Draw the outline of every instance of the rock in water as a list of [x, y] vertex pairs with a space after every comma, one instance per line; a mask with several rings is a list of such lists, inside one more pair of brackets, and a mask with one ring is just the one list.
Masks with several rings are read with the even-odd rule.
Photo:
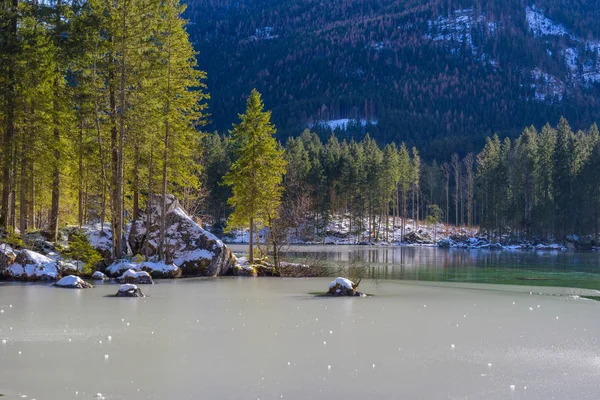
[[141, 290], [134, 284], [124, 284], [122, 285], [121, 285], [118, 291], [115, 296], [118, 297], [145, 297], [145, 296]]
[[130, 269], [123, 273], [120, 277], [116, 279], [118, 283], [141, 284], [152, 284], [154, 283], [149, 273], [145, 271], [137, 271]]
[[105, 274], [100, 271], [96, 271], [92, 274], [91, 279], [94, 280], [105, 280], [109, 279]]
[[363, 297], [367, 295], [355, 290], [359, 286], [347, 278], [339, 277], [329, 283], [329, 289], [326, 295], [333, 296], [356, 296]]
[[88, 288], [92, 288], [93, 286], [79, 277], [72, 275], [68, 275], [59, 280], [55, 285], [55, 286], [63, 288], [82, 289]]
[[[224, 275], [230, 272], [237, 262], [235, 257], [228, 247], [214, 235], [204, 230], [186, 214], [176, 198], [172, 195], [166, 195], [166, 226], [165, 241], [167, 249], [167, 259], [181, 269], [184, 276], [213, 276]], [[157, 255], [158, 251], [157, 247], [160, 241], [160, 221], [163, 196], [155, 195], [148, 209], [150, 222], [148, 227], [147, 216], [143, 215], [132, 225], [129, 236], [128, 241], [133, 253], [149, 257]]]

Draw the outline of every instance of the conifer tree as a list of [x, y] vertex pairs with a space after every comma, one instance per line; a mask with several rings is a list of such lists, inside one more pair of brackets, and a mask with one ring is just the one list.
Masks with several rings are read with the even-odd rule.
[[237, 158], [223, 181], [232, 188], [232, 196], [229, 200], [230, 205], [235, 208], [228, 220], [228, 229], [248, 227], [250, 231], [249, 240], [249, 254], [250, 262], [254, 261], [254, 230], [257, 225], [268, 225], [268, 219], [276, 218], [283, 188], [281, 184], [286, 164], [283, 158], [283, 152], [278, 146], [273, 136], [276, 131], [275, 127], [270, 121], [271, 111], [264, 111], [264, 105], [257, 90], [253, 89], [247, 101], [246, 113], [239, 115], [240, 121], [230, 133], [236, 152]]

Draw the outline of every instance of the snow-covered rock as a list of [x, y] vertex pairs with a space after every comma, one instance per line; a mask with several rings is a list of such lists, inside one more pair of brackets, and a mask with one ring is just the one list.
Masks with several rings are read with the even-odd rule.
[[59, 275], [59, 269], [55, 260], [38, 253], [25, 249], [17, 252], [15, 262], [5, 270], [5, 277], [9, 279], [29, 281], [46, 280], [56, 280]]
[[62, 278], [57, 282], [56, 282], [55, 286], [63, 288], [68, 288], [79, 289], [92, 288], [93, 286], [79, 277], [74, 275], [69, 275]]
[[329, 283], [329, 289], [326, 295], [333, 296], [366, 296], [362, 293], [355, 291], [358, 285], [346, 278], [338, 277]]
[[154, 283], [149, 273], [145, 271], [137, 271], [130, 269], [126, 271], [116, 280], [120, 283], [143, 284], [152, 284]]
[[145, 296], [139, 288], [134, 284], [124, 284], [122, 285], [121, 285], [118, 291], [115, 296], [118, 297], [145, 297]]
[[91, 279], [94, 280], [107, 280], [109, 279], [105, 274], [100, 271], [96, 271], [92, 274]]
[[117, 277], [121, 275], [128, 270], [141, 271], [145, 271], [151, 275], [153, 279], [170, 278], [177, 278], [181, 277], [182, 273], [180, 268], [173, 264], [167, 264], [163, 262], [158, 262], [144, 261], [139, 263], [126, 260], [117, 260], [105, 269], [105, 273], [110, 276]]
[[[165, 238], [167, 257], [170, 261], [182, 270], [184, 276], [214, 276], [228, 274], [237, 263], [236, 258], [227, 246], [215, 236], [202, 228], [185, 212], [173, 195], [167, 195], [166, 202], [166, 229]], [[147, 218], [144, 214], [132, 225], [128, 240], [133, 253], [149, 257], [157, 256], [158, 250], [158, 245], [160, 241], [160, 223], [162, 200], [162, 196], [156, 195], [149, 206], [150, 220], [149, 229], [147, 225]]]

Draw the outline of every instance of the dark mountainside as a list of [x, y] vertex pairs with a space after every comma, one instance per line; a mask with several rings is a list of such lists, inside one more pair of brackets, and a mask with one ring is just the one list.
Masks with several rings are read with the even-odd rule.
[[539, 127], [548, 121], [554, 125], [563, 114], [575, 129], [586, 128], [600, 119], [600, 23], [600, 5], [594, 1], [554, 0], [521, 1], [517, 0], [460, 1], [373, 0], [369, 1], [345, 0], [318, 1], [314, 0], [187, 0], [188, 31], [199, 53], [199, 65], [208, 72], [211, 122], [208, 129], [226, 132], [243, 109], [246, 97], [254, 86], [263, 94], [266, 107], [272, 109], [280, 140], [300, 134], [304, 128], [311, 127], [323, 137], [330, 136], [329, 125], [315, 122], [357, 118], [341, 136], [362, 137], [367, 131], [380, 143], [403, 141], [421, 148], [426, 158], [447, 159], [455, 150], [461, 154], [482, 149], [485, 136], [496, 132], [514, 137], [531, 123]]

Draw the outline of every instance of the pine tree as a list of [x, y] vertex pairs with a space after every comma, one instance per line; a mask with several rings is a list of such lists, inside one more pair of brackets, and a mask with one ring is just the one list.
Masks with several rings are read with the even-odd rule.
[[228, 229], [246, 227], [250, 228], [249, 245], [249, 253], [250, 263], [254, 260], [253, 236], [255, 227], [259, 224], [268, 225], [268, 220], [276, 218], [282, 192], [282, 180], [286, 164], [283, 158], [283, 152], [278, 146], [273, 136], [276, 131], [275, 127], [270, 121], [271, 111], [265, 111], [259, 92], [254, 88], [248, 97], [246, 113], [239, 116], [241, 121], [230, 131], [237, 157], [223, 182], [232, 187], [232, 196], [229, 200], [230, 205], [235, 208], [228, 220]]

